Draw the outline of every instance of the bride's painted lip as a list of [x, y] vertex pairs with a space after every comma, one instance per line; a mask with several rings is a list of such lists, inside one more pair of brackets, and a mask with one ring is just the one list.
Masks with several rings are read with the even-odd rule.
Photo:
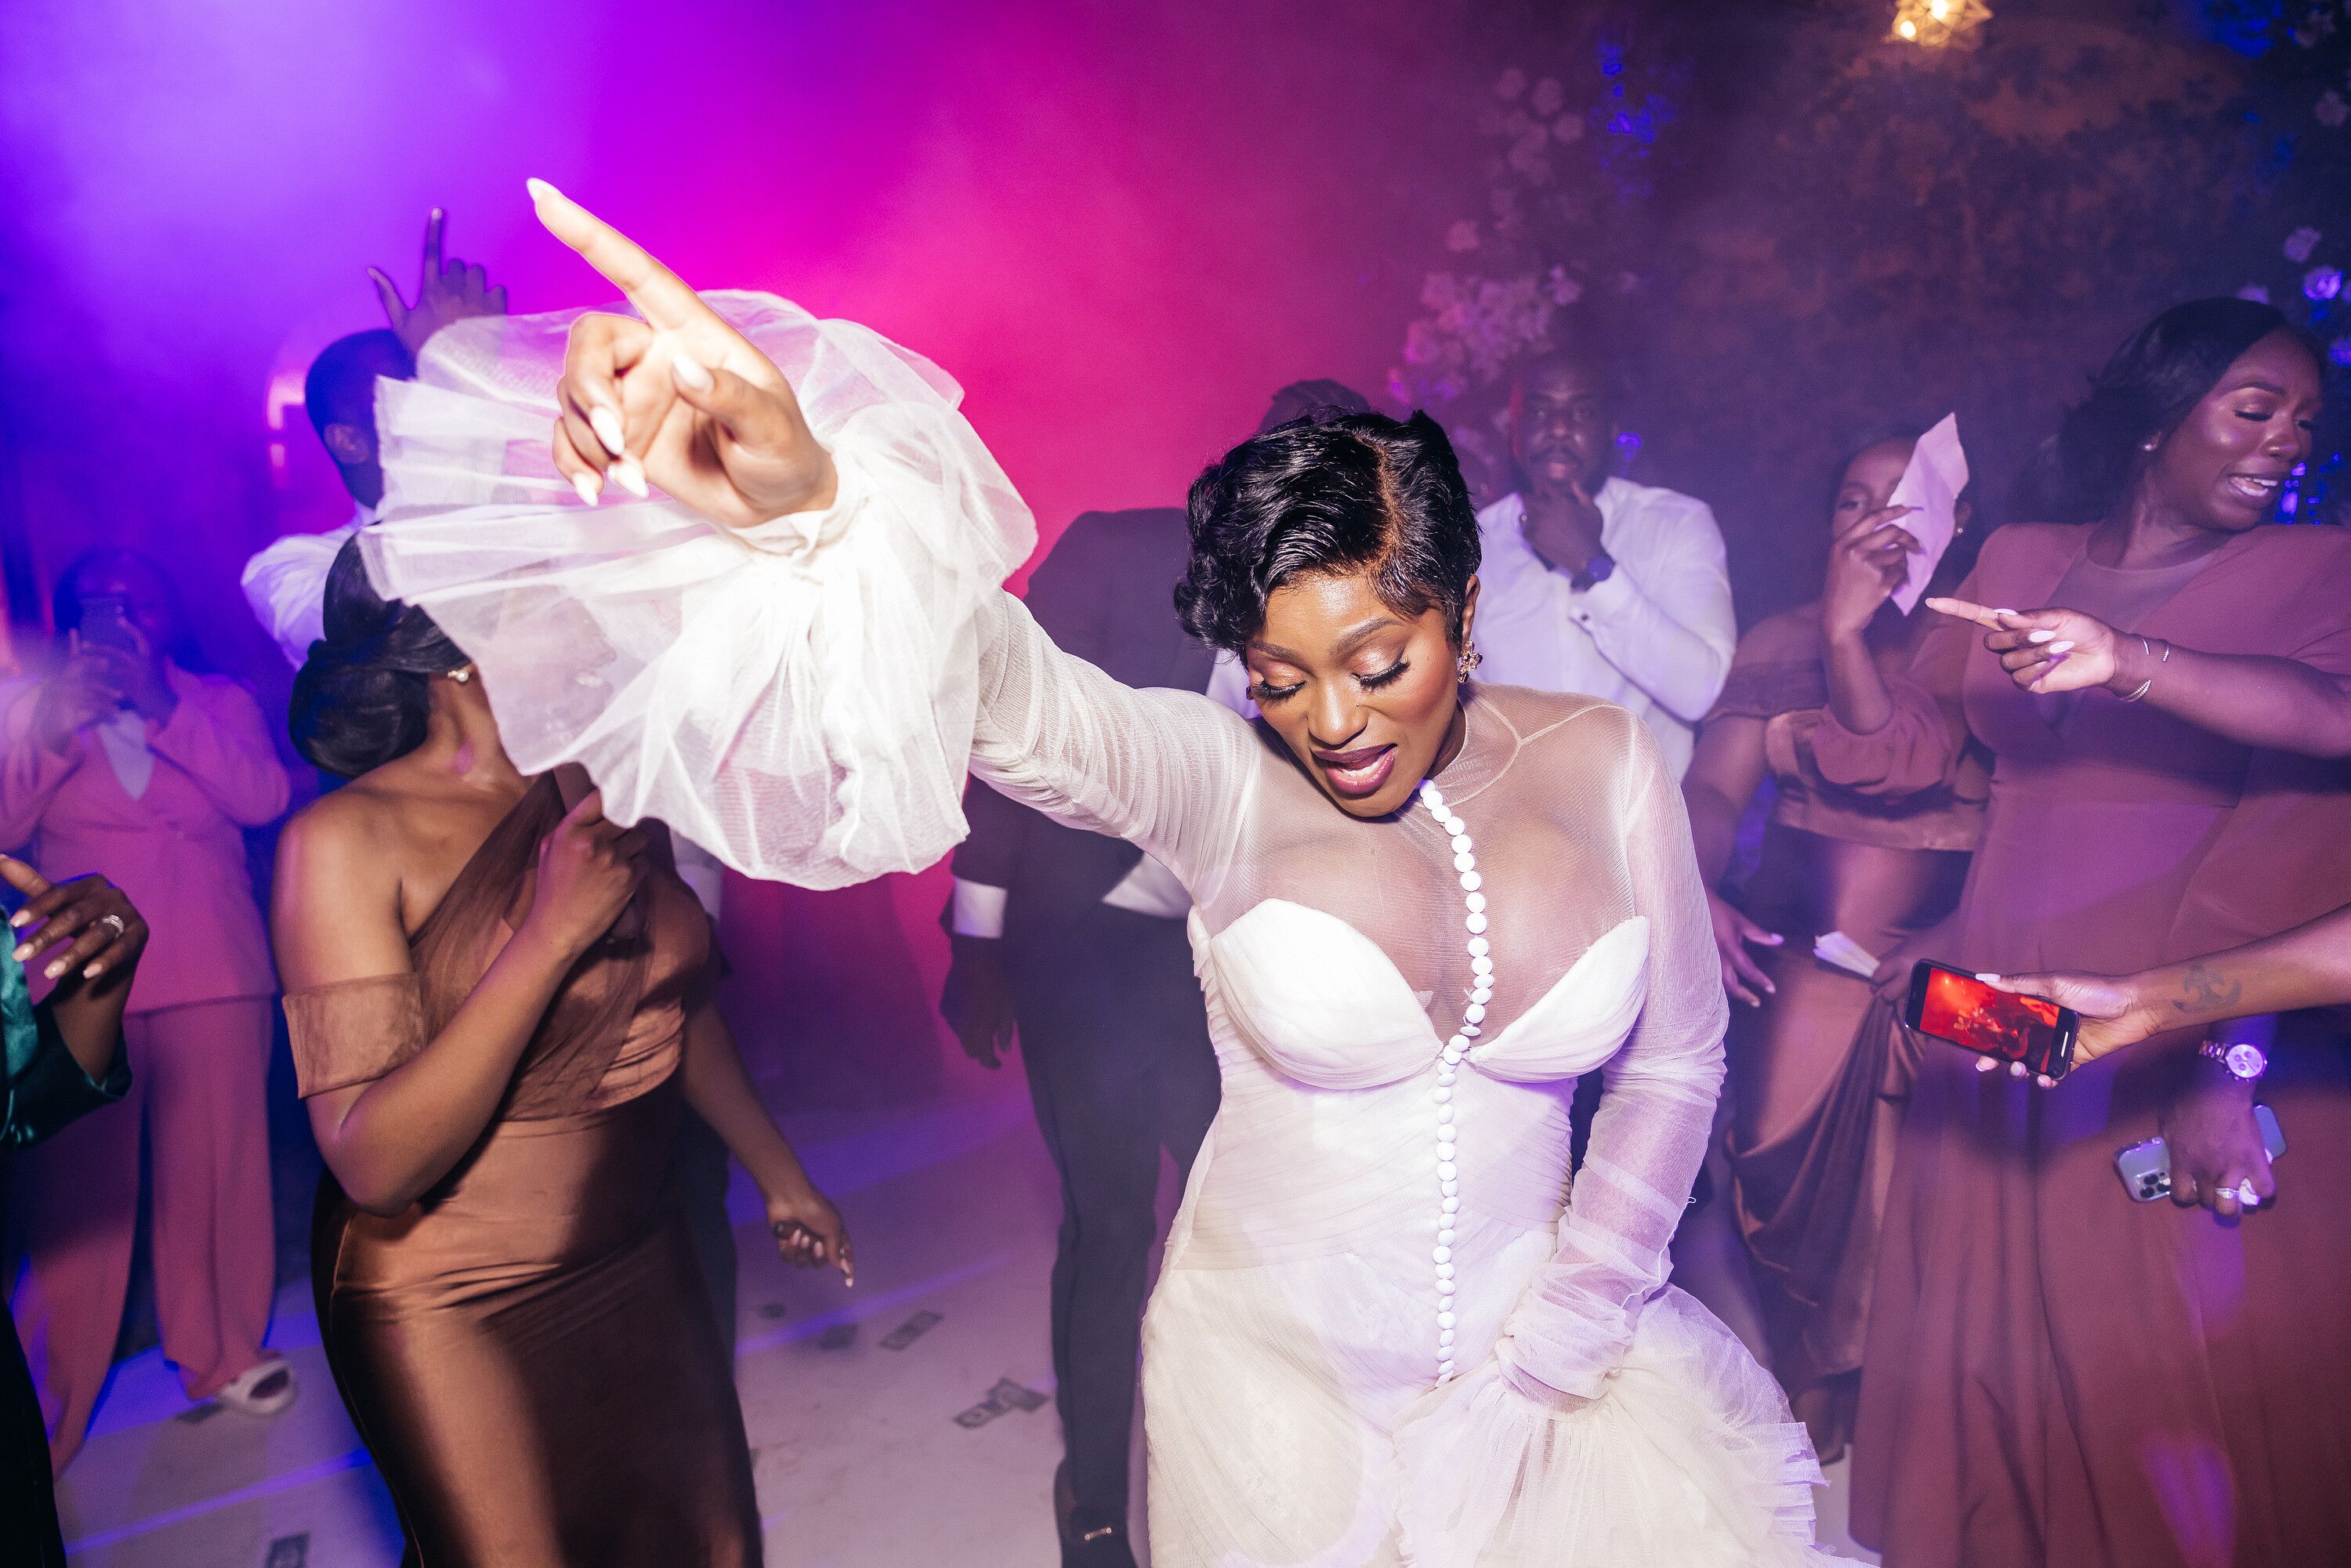
[[1387, 780], [1395, 765], [1395, 748], [1392, 744], [1336, 753], [1315, 752], [1315, 759], [1336, 793], [1353, 800], [1376, 793]]

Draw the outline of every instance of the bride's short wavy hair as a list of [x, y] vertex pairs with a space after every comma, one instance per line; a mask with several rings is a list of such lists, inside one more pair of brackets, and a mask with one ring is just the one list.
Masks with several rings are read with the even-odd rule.
[[1400, 614], [1417, 616], [1441, 607], [1458, 646], [1467, 591], [1481, 562], [1477, 517], [1451, 444], [1435, 419], [1419, 412], [1402, 421], [1373, 413], [1297, 420], [1244, 442], [1200, 474], [1188, 493], [1191, 559], [1174, 596], [1182, 623], [1191, 634], [1217, 648], [1238, 652], [1263, 626], [1269, 595], [1296, 578], [1370, 571], [1380, 601]]

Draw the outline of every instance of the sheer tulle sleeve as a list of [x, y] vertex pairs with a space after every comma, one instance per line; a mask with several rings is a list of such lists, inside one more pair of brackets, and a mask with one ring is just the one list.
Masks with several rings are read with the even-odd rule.
[[967, 768], [1053, 817], [1134, 840], [1189, 881], [1222, 854], [1239, 821], [1254, 744], [1237, 716], [1194, 694], [1133, 691], [1056, 648], [1000, 583], [1035, 543], [1030, 514], [956, 406], [960, 392], [937, 368], [855, 323], [820, 320], [768, 295], [716, 294], [705, 298], [783, 371], [841, 474], [836, 505], [737, 533], [667, 499], [580, 506], [547, 449], [568, 315], [468, 321], [434, 337], [413, 383], [381, 382], [379, 414], [389, 486], [385, 518], [360, 537], [378, 589], [426, 608], [480, 668], [509, 754], [527, 774], [564, 762], [584, 763], [617, 821], [657, 818], [747, 874], [827, 888], [935, 863], [965, 834], [960, 799]]
[[1630, 1343], [1642, 1305], [1664, 1286], [1669, 1267], [1667, 1252], [1704, 1155], [1724, 1071], [1723, 1039], [1729, 1017], [1681, 796], [1644, 727], [1635, 724], [1623, 818], [1636, 912], [1651, 922], [1649, 987], [1639, 1020], [1625, 1046], [1602, 1069], [1605, 1088], [1560, 1228], [1556, 1255], [1506, 1323], [1497, 1352], [1509, 1381], [1530, 1397], [1567, 1406], [1597, 1396]]
[[984, 619], [980, 713], [971, 762], [972, 771], [1000, 792], [1061, 821], [1130, 840], [1165, 864], [1203, 904], [1217, 899], [1221, 873], [1236, 864], [1241, 824], [1249, 817], [1259, 747], [1245, 720], [1205, 695], [1186, 691], [1127, 688], [1089, 663], [1059, 650], [1017, 599], [1001, 594]]
[[1031, 515], [958, 408], [960, 391], [942, 371], [860, 325], [818, 319], [774, 296], [721, 292], [705, 298], [783, 371], [841, 474], [836, 505], [741, 531], [723, 529], [668, 498], [581, 506], [553, 465], [548, 446], [569, 314], [465, 321], [434, 336], [413, 382], [380, 382], [378, 415], [388, 486], [384, 520], [360, 536], [378, 590], [427, 609], [479, 668], [509, 754], [527, 774], [569, 761], [585, 765], [617, 821], [657, 818], [745, 873], [826, 888], [935, 862], [965, 832], [959, 798], [978, 711], [982, 622], [999, 623], [1002, 579], [1034, 548]]

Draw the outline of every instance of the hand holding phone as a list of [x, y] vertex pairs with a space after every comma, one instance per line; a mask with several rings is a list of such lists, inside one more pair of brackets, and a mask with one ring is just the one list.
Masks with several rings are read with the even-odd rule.
[[[2147, 1202], [2175, 1196], [2170, 1151], [2164, 1137], [2159, 1135], [2123, 1148], [2116, 1156], [2116, 1171], [2133, 1201]], [[2251, 1109], [2266, 1155], [2273, 1163], [2285, 1153], [2286, 1145], [2277, 1117], [2268, 1105], [2257, 1103]], [[2264, 1200], [2249, 1182], [2232, 1195], [2239, 1206], [2256, 1208]], [[2181, 1197], [2183, 1203], [2193, 1204], [2194, 1197]]]
[[80, 643], [86, 647], [145, 656], [145, 642], [129, 618], [127, 602], [121, 595], [89, 595], [82, 601], [78, 632]]
[[2047, 998], [2003, 991], [1977, 978], [1971, 972], [1924, 959], [1914, 967], [1904, 1020], [1913, 1029], [1979, 1054], [1993, 1065], [2005, 1061], [2016, 1076], [2034, 1076], [2053, 1082], [2069, 1071], [2080, 1024], [2078, 1014]]

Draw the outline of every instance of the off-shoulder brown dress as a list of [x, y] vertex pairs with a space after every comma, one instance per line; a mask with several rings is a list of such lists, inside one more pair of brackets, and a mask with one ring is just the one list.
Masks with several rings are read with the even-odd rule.
[[[360, 1211], [327, 1176], [314, 1214], [312, 1264], [319, 1324], [340, 1391], [392, 1494], [416, 1566], [756, 1564], [761, 1549], [742, 1414], [667, 1173], [681, 1092], [677, 1076], [686, 1010], [706, 994], [716, 962], [706, 918], [684, 883], [657, 871], [609, 938], [571, 974], [525, 1053], [505, 1102], [481, 1141], [431, 1194], [395, 1218]], [[377, 1079], [413, 1056], [464, 1001], [529, 906], [538, 845], [564, 810], [552, 779], [541, 779], [493, 832], [412, 941], [413, 972], [294, 992], [285, 999], [299, 1087], [305, 1096]]]

